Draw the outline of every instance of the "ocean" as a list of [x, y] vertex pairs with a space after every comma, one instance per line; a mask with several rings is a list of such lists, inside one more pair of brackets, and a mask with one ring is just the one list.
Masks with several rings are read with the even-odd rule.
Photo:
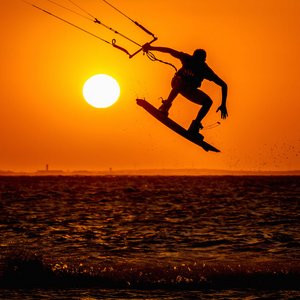
[[154, 299], [300, 299], [300, 176], [32, 176], [8, 177], [2, 176], [0, 180], [0, 299]]

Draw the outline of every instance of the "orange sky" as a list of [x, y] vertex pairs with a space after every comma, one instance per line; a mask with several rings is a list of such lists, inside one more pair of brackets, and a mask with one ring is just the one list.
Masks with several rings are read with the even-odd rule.
[[[0, 170], [32, 171], [43, 168], [47, 162], [51, 169], [86, 170], [162, 168], [201, 168], [239, 170], [285, 170], [300, 169], [300, 91], [299, 86], [300, 54], [300, 0], [266, 0], [262, 1], [244, 0], [193, 0], [160, 0], [146, 1], [142, 0], [110, 1], [115, 5], [156, 34], [159, 38], [155, 45], [171, 47], [189, 53], [198, 48], [206, 48], [208, 65], [229, 85], [228, 104], [229, 117], [217, 128], [203, 132], [206, 140], [221, 150], [221, 153], [208, 153], [174, 133], [162, 125], [135, 104], [136, 97], [144, 97], [158, 107], [160, 102], [159, 97], [166, 97], [170, 88], [170, 81], [174, 74], [173, 69], [157, 62], [152, 62], [141, 54], [131, 59], [121, 52], [39, 11], [19, 0], [2, 0], [0, 14], [1, 45], [0, 50], [1, 68], [0, 75], [1, 95], [0, 124], [1, 137], [0, 152]], [[121, 86], [121, 97], [115, 105], [106, 109], [96, 109], [86, 103], [82, 95], [82, 86], [87, 79], [96, 73], [106, 73], [116, 78]], [[150, 38], [100, 0], [74, 0], [102, 21], [143, 44]], [[136, 48], [103, 28], [55, 7], [45, 0], [33, 2], [66, 18], [106, 39], [116, 38], [119, 44], [132, 50]], [[187, 127], [199, 108], [180, 96], [175, 101], [169, 116]], [[222, 89], [210, 82], [205, 82], [202, 87], [214, 100], [213, 106], [203, 123], [207, 125], [221, 119], [215, 112], [220, 103]], [[155, 53], [158, 57], [180, 65], [176, 60], [166, 55]], [[69, 5], [67, 0], [55, 0], [60, 3]]]

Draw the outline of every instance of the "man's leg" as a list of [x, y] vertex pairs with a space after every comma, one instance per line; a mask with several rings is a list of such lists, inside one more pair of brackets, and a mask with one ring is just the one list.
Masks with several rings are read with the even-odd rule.
[[179, 78], [175, 75], [172, 79], [171, 84], [172, 89], [167, 99], [162, 101], [163, 103], [159, 108], [159, 110], [167, 116], [168, 116], [168, 112], [169, 110], [172, 105], [173, 100], [176, 98], [179, 92], [181, 85], [181, 79]]
[[213, 102], [209, 96], [202, 91], [198, 89], [188, 89], [190, 90], [181, 91], [181, 94], [189, 100], [197, 104], [202, 105], [202, 106], [197, 115], [195, 120], [193, 120], [190, 126], [189, 130], [193, 133], [198, 133], [200, 129], [204, 128], [203, 127], [201, 123], [201, 122], [208, 112]]
[[178, 94], [178, 93], [177, 89], [173, 88], [172, 89], [167, 99], [162, 101], [163, 103], [159, 108], [159, 110], [167, 116], [168, 116], [168, 112], [170, 108], [172, 105], [173, 100], [175, 99]]

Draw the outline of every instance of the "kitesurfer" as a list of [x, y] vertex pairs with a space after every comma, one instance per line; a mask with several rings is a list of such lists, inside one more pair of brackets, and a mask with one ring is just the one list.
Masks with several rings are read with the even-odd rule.
[[194, 51], [193, 56], [186, 53], [177, 51], [173, 49], [165, 47], [154, 47], [149, 44], [145, 44], [143, 47], [144, 52], [148, 53], [148, 51], [157, 51], [170, 54], [181, 61], [182, 66], [175, 74], [171, 83], [172, 89], [167, 99], [162, 101], [163, 102], [159, 109], [166, 117], [168, 113], [173, 101], [179, 93], [189, 100], [197, 104], [201, 105], [201, 108], [189, 127], [189, 132], [194, 135], [200, 135], [199, 132], [203, 127], [201, 122], [208, 112], [213, 102], [209, 96], [201, 90], [199, 88], [204, 79], [211, 81], [220, 86], [222, 90], [222, 97], [221, 104], [216, 111], [221, 111], [221, 118], [224, 119], [228, 116], [226, 104], [227, 94], [227, 84], [218, 76], [214, 72], [206, 63], [206, 51], [202, 49], [198, 49]]

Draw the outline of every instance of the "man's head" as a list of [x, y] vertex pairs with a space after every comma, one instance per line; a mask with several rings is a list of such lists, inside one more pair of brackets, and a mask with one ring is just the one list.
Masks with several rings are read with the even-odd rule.
[[203, 62], [205, 62], [206, 58], [206, 51], [202, 49], [196, 49], [193, 54], [193, 57], [197, 60]]

